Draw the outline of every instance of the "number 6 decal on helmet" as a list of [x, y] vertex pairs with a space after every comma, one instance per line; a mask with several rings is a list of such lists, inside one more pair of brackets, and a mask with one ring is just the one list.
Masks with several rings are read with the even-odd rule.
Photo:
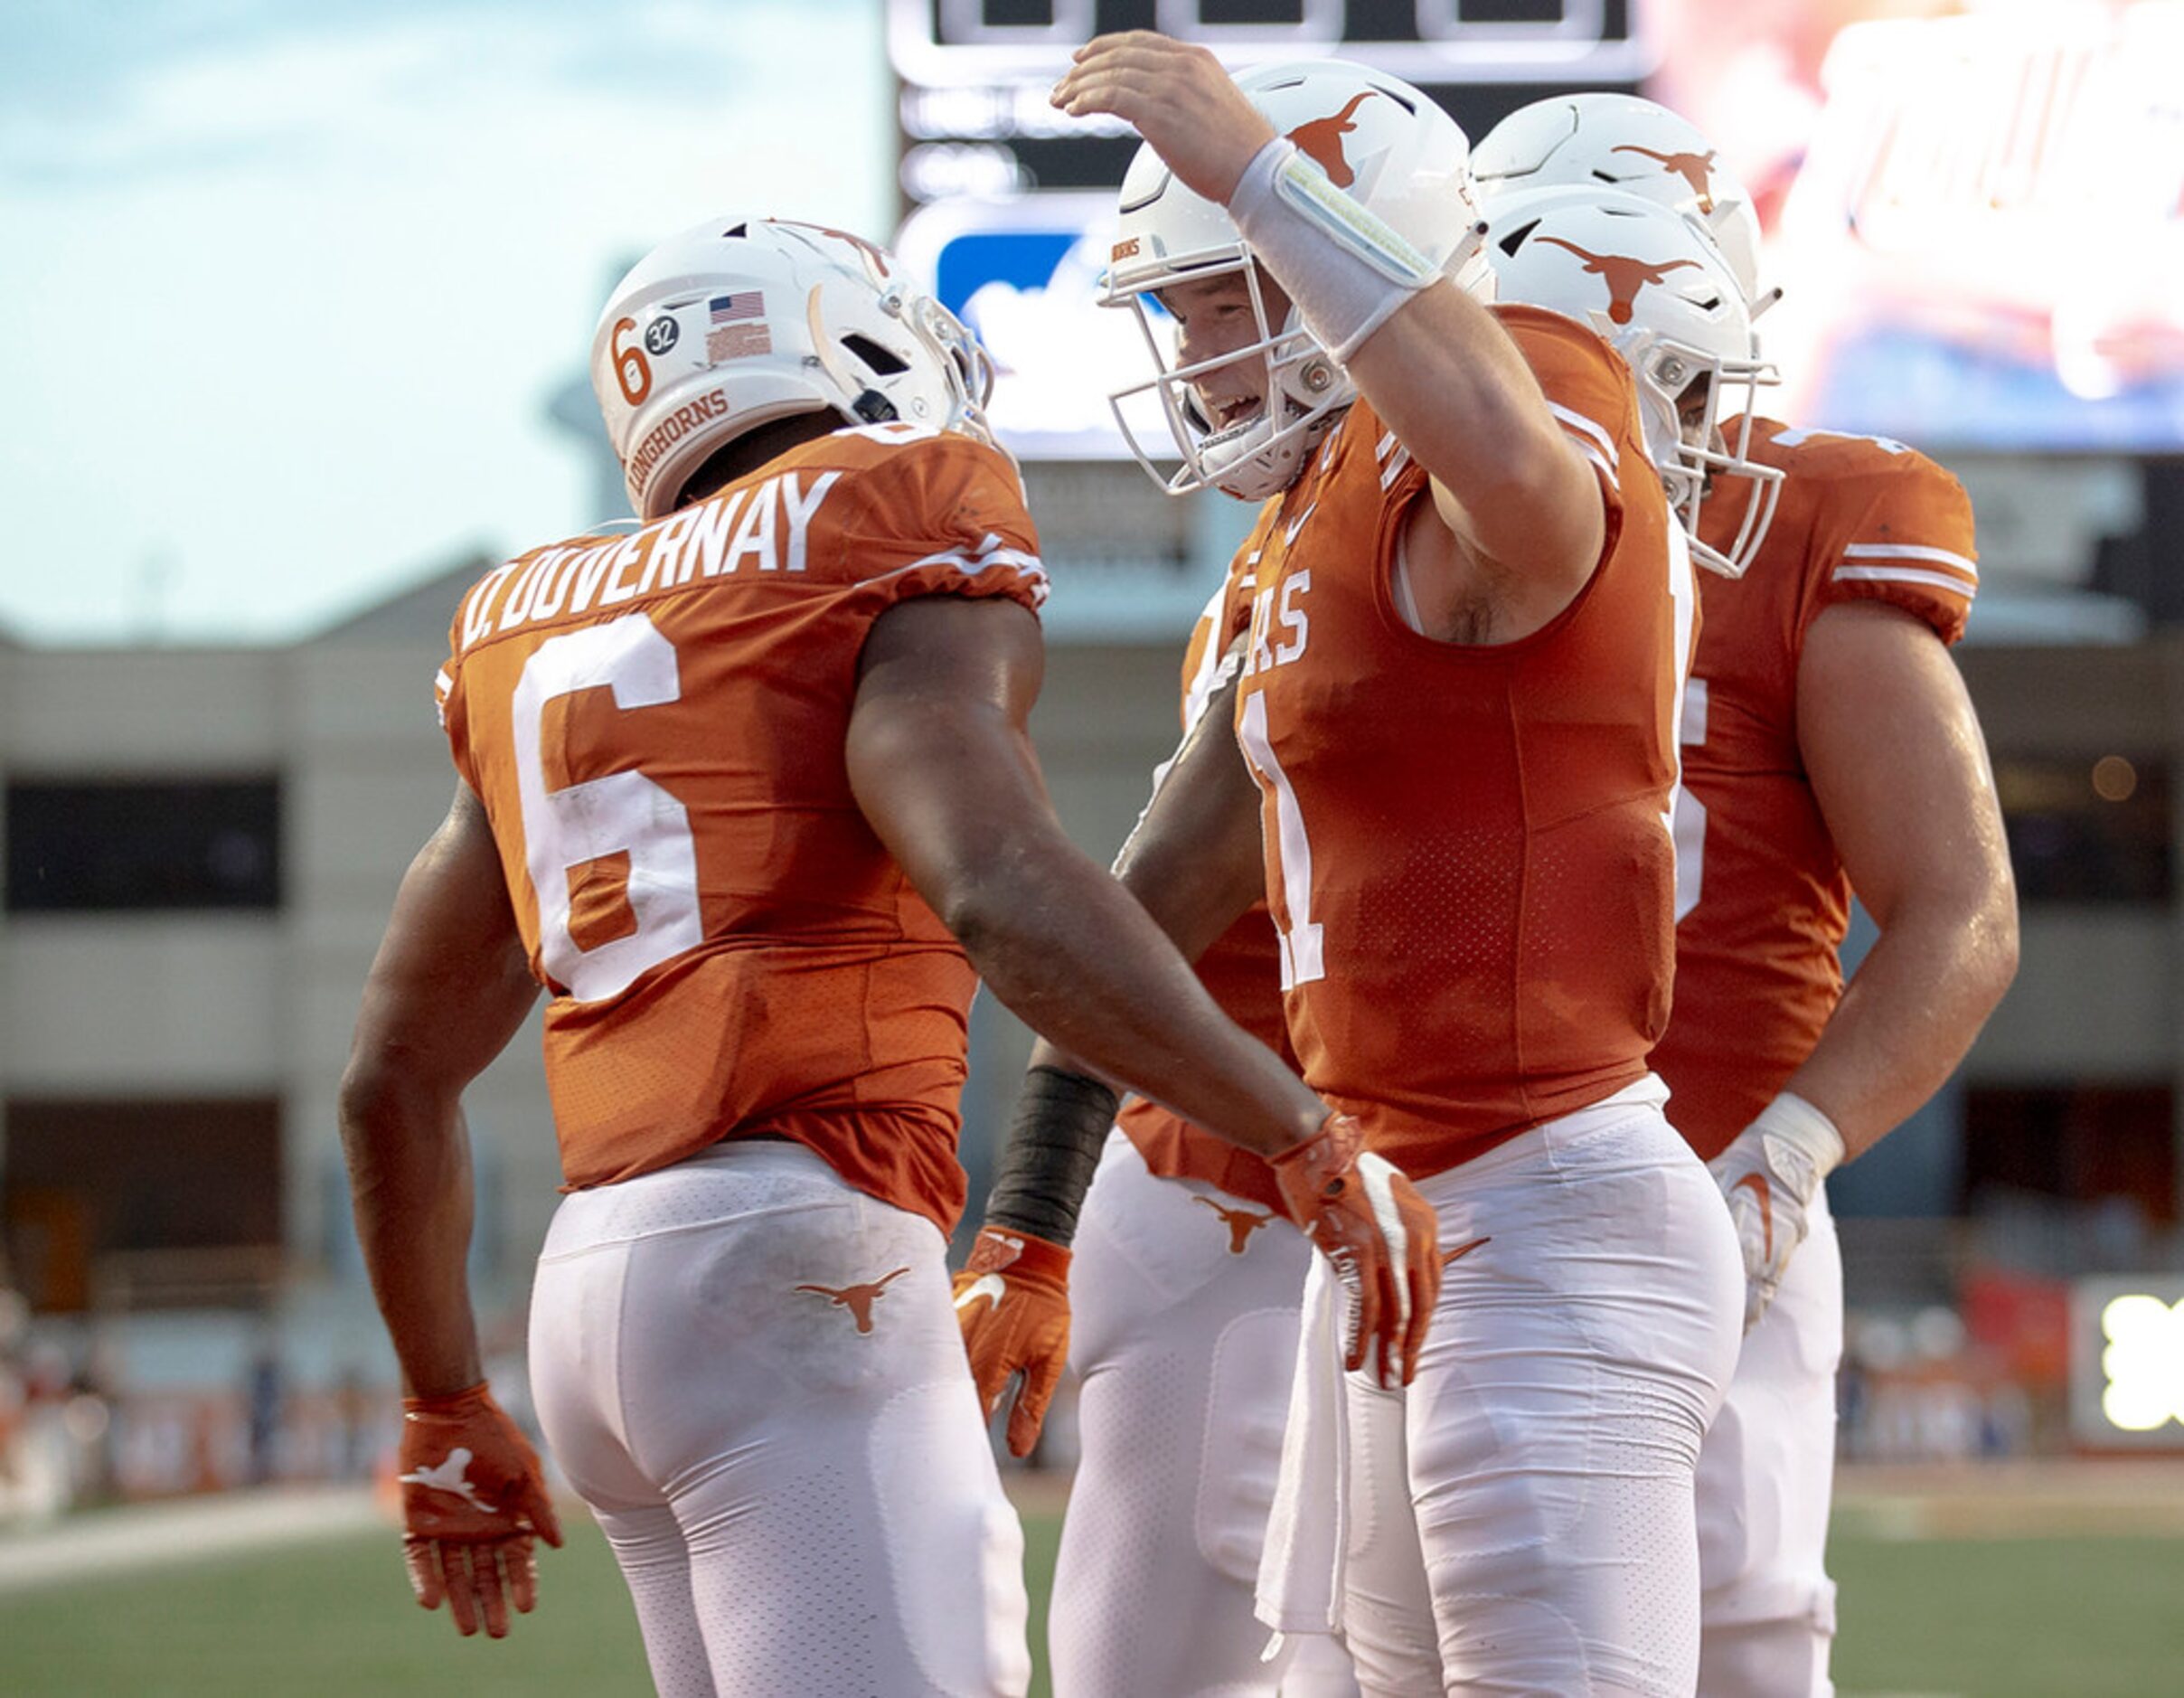
[[612, 334], [612, 355], [616, 378], [623, 396], [631, 406], [640, 405], [649, 395], [654, 385], [651, 367], [641, 349], [634, 345], [624, 346], [623, 338], [636, 330], [635, 319], [625, 316], [616, 320]]

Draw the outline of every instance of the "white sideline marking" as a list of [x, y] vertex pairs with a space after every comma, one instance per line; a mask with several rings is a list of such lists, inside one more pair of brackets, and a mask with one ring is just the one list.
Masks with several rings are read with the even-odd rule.
[[380, 1510], [369, 1486], [273, 1488], [99, 1511], [37, 1526], [0, 1532], [0, 1595], [295, 1545], [370, 1531], [384, 1532], [393, 1552], [397, 1531]]

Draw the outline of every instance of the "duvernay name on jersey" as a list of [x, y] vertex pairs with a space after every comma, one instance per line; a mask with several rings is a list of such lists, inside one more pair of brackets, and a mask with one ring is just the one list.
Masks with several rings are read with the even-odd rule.
[[807, 476], [787, 471], [713, 501], [698, 503], [635, 533], [594, 543], [551, 547], [506, 563], [483, 578], [464, 606], [461, 643], [466, 651], [487, 634], [632, 600], [648, 591], [746, 571], [799, 573], [805, 570], [809, 530], [842, 473], [831, 469]]

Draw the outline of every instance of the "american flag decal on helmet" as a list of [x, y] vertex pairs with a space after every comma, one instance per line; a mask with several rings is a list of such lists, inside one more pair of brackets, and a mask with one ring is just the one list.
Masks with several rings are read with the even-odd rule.
[[708, 363], [716, 364], [731, 360], [767, 354], [773, 351], [770, 327], [765, 320], [763, 291], [752, 288], [714, 297], [709, 300], [710, 328], [706, 344]]

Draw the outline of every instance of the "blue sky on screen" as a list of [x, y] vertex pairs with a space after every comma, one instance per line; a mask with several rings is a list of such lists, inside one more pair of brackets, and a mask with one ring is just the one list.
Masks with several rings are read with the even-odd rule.
[[616, 269], [654, 241], [720, 211], [781, 212], [884, 237], [893, 215], [891, 97], [876, 0], [12, 0], [0, 13], [0, 384], [10, 401], [0, 495], [9, 559], [0, 576], [0, 633], [45, 643], [272, 641], [304, 634], [440, 569], [466, 550], [521, 547], [563, 534], [589, 520], [586, 460], [544, 415], [549, 397], [583, 369], [590, 331]]

